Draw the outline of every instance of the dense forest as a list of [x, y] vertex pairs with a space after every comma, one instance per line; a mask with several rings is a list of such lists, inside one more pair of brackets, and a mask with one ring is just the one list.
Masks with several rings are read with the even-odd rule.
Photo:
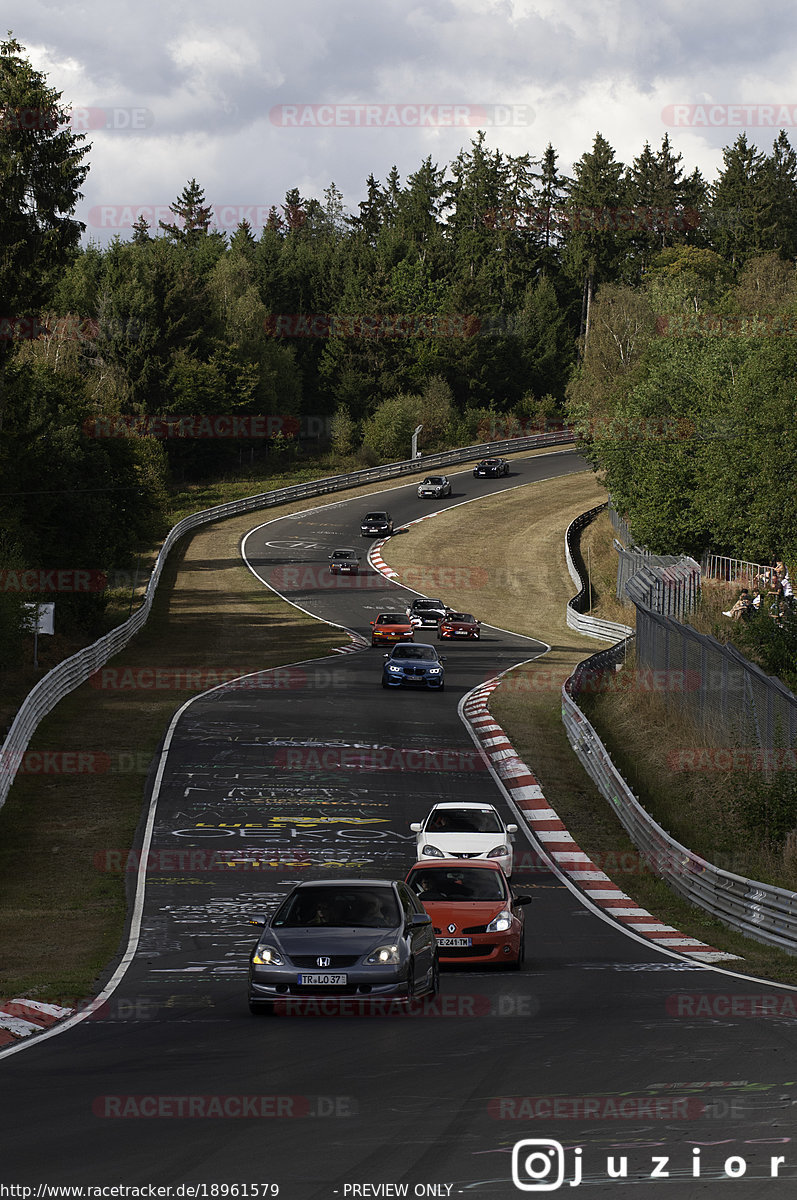
[[[447, 165], [426, 158], [403, 180], [394, 166], [383, 182], [369, 175], [357, 211], [348, 213], [333, 182], [319, 200], [291, 189], [260, 230], [243, 221], [230, 236], [216, 228], [199, 179], [189, 180], [157, 229], [138, 219], [128, 240], [81, 244], [85, 226], [74, 217], [89, 168], [90, 146], [68, 126], [68, 106], [12, 39], [0, 44], [0, 558], [6, 574], [25, 568], [109, 569], [128, 564], [136, 545], [163, 532], [173, 484], [239, 472], [264, 480], [285, 459], [364, 465], [408, 456], [411, 430], [421, 422], [423, 451], [572, 422], [640, 538], [657, 550], [714, 548], [756, 557], [794, 552], [797, 415], [793, 388], [797, 318], [797, 158], [783, 130], [766, 153], [740, 135], [724, 152], [724, 166], [712, 182], [686, 169], [667, 136], [625, 165], [600, 133], [566, 176], [552, 145], [516, 157], [491, 148], [482, 132]], [[11, 646], [20, 598], [0, 589], [0, 642]], [[71, 618], [96, 617], [102, 598], [73, 597]]]

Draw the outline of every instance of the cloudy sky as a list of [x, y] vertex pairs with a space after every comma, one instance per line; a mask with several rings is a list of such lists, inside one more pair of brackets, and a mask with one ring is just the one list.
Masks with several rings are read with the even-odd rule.
[[281, 203], [289, 187], [319, 198], [333, 180], [352, 212], [363, 197], [369, 172], [382, 182], [394, 163], [404, 179], [429, 154], [438, 165], [449, 162], [484, 127], [490, 148], [538, 157], [551, 142], [566, 175], [600, 130], [625, 163], [668, 133], [688, 172], [697, 167], [712, 180], [722, 163], [722, 149], [746, 127], [750, 139], [767, 152], [781, 126], [797, 146], [797, 8], [791, 0], [773, 0], [758, 10], [747, 0], [376, 0], [173, 2], [92, 0], [59, 9], [51, 0], [30, 0], [9, 23], [28, 56], [74, 109], [73, 122], [89, 129], [91, 169], [78, 213], [88, 236], [103, 243], [117, 231], [124, 237], [140, 209], [154, 225], [190, 178], [195, 177], [215, 209], [218, 225], [231, 231], [244, 214], [258, 227], [270, 205]]

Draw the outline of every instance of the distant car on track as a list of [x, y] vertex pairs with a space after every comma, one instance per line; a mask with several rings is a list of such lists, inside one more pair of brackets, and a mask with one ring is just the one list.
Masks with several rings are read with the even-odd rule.
[[418, 487], [417, 493], [419, 498], [440, 498], [452, 495], [452, 488], [451, 483], [447, 476], [428, 476]]
[[493, 964], [519, 970], [524, 960], [524, 906], [532, 902], [529, 896], [513, 896], [507, 880], [498, 863], [485, 861], [466, 863], [452, 860], [415, 863], [407, 876], [407, 883], [416, 894], [432, 919], [441, 961], [480, 965]]
[[361, 536], [376, 536], [385, 537], [393, 534], [393, 522], [390, 514], [386, 511], [368, 512], [362, 519], [361, 524]]
[[473, 471], [473, 477], [492, 477], [507, 476], [509, 473], [509, 463], [504, 458], [490, 458], [479, 461]]
[[379, 644], [400, 642], [413, 640], [414, 628], [407, 618], [404, 613], [380, 613], [371, 623], [371, 642], [372, 646]]
[[460, 612], [450, 611], [439, 623], [437, 636], [438, 640], [480, 639], [480, 622], [475, 619], [472, 614]]
[[445, 687], [443, 661], [434, 646], [420, 643], [394, 645], [391, 653], [386, 655], [382, 675], [382, 688], [395, 688], [407, 685], [442, 691]]
[[449, 609], [441, 600], [437, 599], [418, 598], [407, 607], [406, 612], [408, 618], [413, 626], [423, 628], [436, 628], [441, 620], [448, 614]]
[[445, 801], [435, 804], [423, 822], [413, 823], [409, 827], [416, 835], [416, 853], [418, 860], [447, 858], [469, 860], [488, 860], [497, 862], [509, 879], [513, 870], [513, 848], [510, 835], [517, 832], [517, 824], [505, 824], [497, 809], [486, 802], [456, 801]]
[[330, 564], [329, 569], [332, 574], [357, 574], [359, 569], [360, 561], [360, 557], [354, 550], [346, 549], [336, 549], [330, 556]]
[[430, 920], [422, 905], [404, 882], [351, 879], [310, 881], [299, 883], [265, 923], [250, 956], [248, 995], [250, 1012], [275, 1014], [281, 1001], [295, 1003], [301, 998], [394, 997], [407, 1003], [424, 995], [435, 996], [439, 985], [438, 954]]

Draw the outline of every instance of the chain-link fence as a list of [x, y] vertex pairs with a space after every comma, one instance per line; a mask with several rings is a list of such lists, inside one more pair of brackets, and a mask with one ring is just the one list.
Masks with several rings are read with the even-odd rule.
[[[733, 647], [680, 622], [695, 608], [700, 593], [701, 565], [686, 556], [655, 556], [635, 544], [631, 531], [609, 502], [609, 511], [613, 526], [620, 533], [628, 549], [615, 540], [614, 545], [618, 555], [617, 597], [636, 606], [637, 666], [667, 673], [661, 678], [682, 681], [679, 686], [662, 690], [664, 702], [685, 708], [694, 721], [722, 745], [755, 746], [762, 749], [793, 748], [797, 742], [797, 698], [776, 678], [768, 675]], [[735, 581], [752, 580], [770, 568], [743, 560], [708, 554], [703, 561], [709, 577]]]
[[679, 680], [679, 686], [662, 691], [665, 701], [678, 704], [687, 710], [694, 721], [728, 744], [763, 748], [794, 747], [797, 742], [797, 698], [776, 678], [769, 676], [730, 645], [724, 645], [710, 636], [637, 603], [637, 664], [663, 673], [662, 678]]

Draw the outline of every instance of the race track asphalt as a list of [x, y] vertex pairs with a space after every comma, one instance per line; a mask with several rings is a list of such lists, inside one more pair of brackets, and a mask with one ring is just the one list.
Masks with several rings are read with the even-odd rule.
[[[447, 683], [444, 694], [381, 689], [381, 650], [371, 648], [251, 676], [192, 700], [174, 724], [151, 801], [152, 825], [140, 941], [116, 989], [102, 1008], [57, 1034], [0, 1057], [2, 1104], [0, 1185], [169, 1185], [174, 1198], [189, 1184], [207, 1185], [197, 1196], [279, 1196], [307, 1200], [387, 1195], [519, 1197], [512, 1179], [513, 1144], [520, 1139], [554, 1139], [561, 1145], [522, 1154], [536, 1191], [555, 1189], [560, 1154], [566, 1187], [578, 1181], [590, 1197], [791, 1196], [797, 1169], [794, 1117], [795, 993], [685, 961], [631, 938], [607, 918], [594, 915], [564, 883], [541, 868], [516, 872], [515, 892], [528, 894], [525, 968], [520, 972], [446, 969], [438, 1002], [406, 1015], [324, 1014], [254, 1018], [246, 1006], [246, 961], [257, 932], [249, 922], [271, 910], [294, 882], [319, 876], [403, 877], [414, 858], [409, 825], [440, 799], [487, 800], [515, 819], [457, 713], [463, 696], [484, 679], [546, 650], [532, 640], [487, 627], [480, 642], [445, 646]], [[326, 557], [337, 546], [369, 547], [358, 531], [362, 512], [387, 507], [398, 524], [476, 496], [585, 468], [576, 454], [570, 452], [513, 460], [510, 478], [478, 481], [461, 471], [451, 501], [418, 501], [413, 484], [265, 521], [255, 517], [241, 550], [258, 578], [313, 614], [365, 636], [374, 612], [395, 607], [408, 593], [369, 570], [330, 586]], [[463, 519], [478, 519], [476, 505], [462, 509]], [[515, 853], [532, 850], [521, 832]]]

